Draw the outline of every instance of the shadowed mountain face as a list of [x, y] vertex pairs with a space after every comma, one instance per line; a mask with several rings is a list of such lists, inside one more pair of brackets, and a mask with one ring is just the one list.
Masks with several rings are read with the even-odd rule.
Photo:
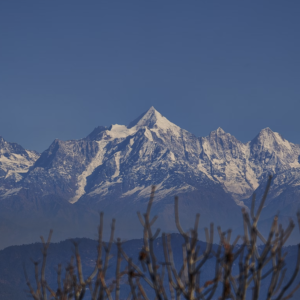
[[54, 228], [57, 240], [68, 237], [83, 236], [93, 237], [91, 233], [98, 223], [98, 211], [104, 211], [108, 221], [112, 217], [117, 218], [117, 233], [124, 238], [140, 237], [141, 230], [136, 215], [137, 210], [144, 211], [151, 191], [151, 185], [156, 184], [156, 196], [152, 211], [159, 215], [160, 225], [170, 231], [175, 230], [173, 200], [175, 194], [180, 196], [180, 216], [187, 230], [191, 227], [191, 217], [200, 211], [202, 228], [213, 221], [224, 228], [238, 228], [241, 221], [241, 206], [250, 204], [248, 199], [257, 188], [259, 195], [265, 186], [265, 181], [269, 174], [275, 174], [274, 182], [266, 205], [264, 219], [270, 219], [280, 208], [283, 218], [293, 215], [299, 202], [297, 198], [300, 181], [300, 146], [290, 143], [278, 134], [267, 128], [262, 130], [252, 141], [245, 144], [219, 128], [207, 137], [197, 137], [172, 123], [151, 107], [148, 111], [127, 126], [122, 125], [100, 126], [84, 139], [67, 141], [56, 140], [41, 155], [0, 139], [0, 181], [1, 185], [0, 216], [0, 229], [3, 234], [2, 246], [33, 241], [50, 227]]

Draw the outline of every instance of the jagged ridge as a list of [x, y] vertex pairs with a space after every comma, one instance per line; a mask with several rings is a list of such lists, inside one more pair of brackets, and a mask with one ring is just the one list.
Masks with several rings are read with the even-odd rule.
[[[41, 156], [23, 149], [19, 154], [14, 150], [5, 150], [5, 142], [0, 143], [1, 153], [9, 153], [16, 161], [21, 154], [19, 161], [15, 165], [10, 162], [11, 169], [4, 174], [2, 185], [2, 199], [6, 199], [6, 207], [11, 195], [25, 203], [39, 198], [37, 211], [43, 210], [44, 198], [51, 203], [77, 203], [74, 207], [85, 213], [86, 218], [100, 209], [106, 209], [110, 215], [119, 214], [119, 218], [127, 210], [129, 215], [144, 204], [150, 193], [151, 185], [157, 185], [156, 202], [156, 210], [164, 215], [164, 219], [167, 224], [171, 213], [170, 201], [176, 193], [186, 198], [184, 205], [186, 219], [197, 210], [204, 212], [204, 218], [219, 218], [227, 226], [233, 226], [231, 216], [239, 213], [238, 205], [244, 205], [242, 201], [247, 198], [257, 189], [264, 185], [269, 174], [275, 174], [278, 178], [271, 193], [275, 198], [287, 189], [296, 188], [300, 185], [300, 166], [299, 161], [300, 147], [287, 141], [279, 134], [268, 128], [263, 129], [252, 141], [244, 144], [220, 128], [212, 132], [206, 137], [198, 137], [172, 123], [152, 107], [148, 111], [127, 126], [118, 124], [107, 127], [98, 126], [90, 135], [80, 140], [65, 141], [55, 140]], [[16, 175], [12, 185], [7, 185], [7, 175], [9, 171]], [[26, 158], [24, 166], [20, 162]], [[279, 181], [282, 186], [278, 191]], [[56, 214], [62, 214], [59, 209]], [[18, 169], [21, 164], [23, 169]], [[43, 214], [47, 214], [44, 209]]]

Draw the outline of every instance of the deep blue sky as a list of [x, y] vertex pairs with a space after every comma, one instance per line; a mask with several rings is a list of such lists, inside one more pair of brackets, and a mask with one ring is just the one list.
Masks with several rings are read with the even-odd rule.
[[86, 137], [97, 125], [127, 124], [153, 105], [160, 112], [171, 121], [199, 136], [205, 136], [220, 126], [244, 142], [251, 140], [264, 126], [279, 132], [293, 143], [300, 143], [300, 1], [259, 1], [155, 0], [147, 1], [135, 0], [77, 1], [73, 0], [53, 1], [12, 1], [0, 1], [0, 133], [6, 140], [17, 142], [27, 148], [44, 151], [56, 137], [65, 140]]

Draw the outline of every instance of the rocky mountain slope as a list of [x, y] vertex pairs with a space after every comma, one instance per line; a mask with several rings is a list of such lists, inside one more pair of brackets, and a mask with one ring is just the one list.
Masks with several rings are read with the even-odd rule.
[[[157, 190], [153, 211], [160, 215], [160, 225], [170, 231], [174, 230], [173, 203], [174, 194], [180, 196], [180, 213], [184, 224], [198, 211], [202, 214], [201, 221], [203, 226], [212, 221], [226, 227], [238, 228], [240, 222], [240, 206], [249, 205], [249, 198], [256, 189], [259, 195], [264, 188], [268, 174], [274, 174], [274, 181], [267, 204], [265, 219], [271, 218], [279, 207], [284, 218], [293, 215], [299, 202], [297, 198], [300, 181], [300, 146], [290, 143], [277, 133], [268, 128], [264, 129], [251, 141], [245, 144], [239, 141], [233, 136], [219, 128], [207, 137], [198, 137], [172, 123], [151, 107], [148, 111], [127, 126], [115, 125], [108, 127], [99, 126], [88, 136], [80, 140], [62, 141], [56, 140], [40, 156], [36, 153], [25, 150], [20, 146], [0, 140], [1, 184], [1, 199], [0, 203], [2, 222], [3, 232], [16, 232], [17, 226], [21, 230], [26, 223], [26, 229], [36, 226], [33, 220], [37, 220], [39, 229], [53, 227], [59, 232], [59, 238], [77, 235], [84, 236], [97, 224], [98, 212], [103, 210], [108, 217], [116, 217], [120, 225], [119, 230], [120, 236], [135, 237], [139, 231], [136, 210], [143, 210], [151, 191], [151, 185], [156, 184]], [[28, 234], [24, 236], [7, 234], [8, 244], [21, 239], [25, 241], [32, 239]], [[31, 230], [31, 234], [37, 234], [36, 230]]]

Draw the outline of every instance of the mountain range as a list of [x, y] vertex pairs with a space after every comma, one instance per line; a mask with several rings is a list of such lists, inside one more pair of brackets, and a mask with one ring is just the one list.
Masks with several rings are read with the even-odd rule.
[[[273, 175], [271, 187], [260, 222], [263, 232], [268, 232], [270, 221], [277, 213], [284, 224], [290, 217], [294, 217], [299, 206], [300, 184], [300, 145], [291, 143], [269, 128], [262, 129], [255, 138], [247, 143], [242, 143], [233, 136], [220, 128], [212, 132], [206, 137], [198, 137], [171, 122], [152, 107], [129, 125], [112, 125], [108, 127], [99, 126], [83, 139], [66, 141], [56, 140], [42, 153], [26, 150], [18, 144], [7, 142], [0, 136], [0, 216], [1, 248], [11, 245], [36, 241], [40, 235], [53, 227], [56, 240], [72, 237], [93, 237], [98, 221], [98, 212], [104, 210], [107, 222], [113, 217], [117, 219], [117, 234], [126, 238], [141, 238], [142, 230], [135, 211], [144, 211], [149, 197], [152, 185], [156, 185], [156, 193], [152, 211], [159, 216], [158, 226], [169, 232], [175, 231], [174, 212], [174, 196], [179, 195], [180, 218], [186, 230], [193, 226], [192, 221], [196, 212], [201, 212], [200, 226], [204, 227], [213, 222], [225, 229], [232, 228], [238, 232], [242, 222], [241, 207], [249, 207], [251, 195], [255, 192], [258, 199], [262, 196], [269, 174]], [[291, 243], [298, 242], [298, 234], [291, 238]]]

